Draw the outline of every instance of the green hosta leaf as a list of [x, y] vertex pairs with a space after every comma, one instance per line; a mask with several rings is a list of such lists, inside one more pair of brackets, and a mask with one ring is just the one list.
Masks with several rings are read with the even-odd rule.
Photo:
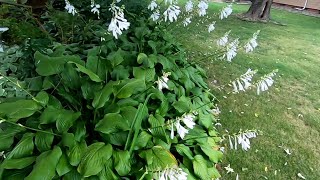
[[173, 105], [175, 109], [181, 113], [185, 113], [190, 111], [191, 110], [190, 105], [191, 104], [189, 100], [184, 96], [183, 95], [180, 99], [179, 97], [179, 101], [174, 102]]
[[209, 114], [207, 114], [199, 113], [199, 119], [200, 125], [201, 125], [208, 129], [211, 127], [212, 127], [213, 121], [214, 123], [214, 119], [213, 115]]
[[112, 170], [114, 166], [113, 167], [113, 162], [110, 160], [106, 162], [105, 165], [105, 166], [99, 174], [99, 178], [102, 180], [117, 180], [120, 178], [112, 171], [114, 170]]
[[120, 176], [124, 176], [128, 174], [131, 170], [131, 166], [130, 155], [128, 151], [115, 151], [113, 154], [113, 156], [115, 164], [115, 168], [118, 173]]
[[146, 54], [142, 53], [140, 53], [137, 58], [137, 62], [140, 64], [144, 63], [143, 62], [148, 60], [148, 56]]
[[81, 85], [81, 78], [78, 72], [75, 67], [71, 64], [65, 64], [64, 69], [61, 74], [61, 80], [62, 84], [67, 87], [73, 89], [78, 89]]
[[177, 161], [173, 155], [167, 150], [164, 148], [160, 146], [155, 146], [148, 150], [142, 151], [139, 155], [148, 162], [147, 163], [148, 170], [152, 171], [154, 170], [156, 171], [161, 170], [163, 169], [177, 166]]
[[62, 136], [62, 141], [61, 141], [63, 146], [70, 148], [73, 148], [76, 142], [74, 134], [70, 133], [64, 133]]
[[131, 95], [143, 90], [146, 89], [146, 85], [144, 80], [140, 79], [129, 79], [124, 81], [119, 85], [114, 88], [114, 93], [116, 97], [121, 99], [123, 98], [127, 98], [131, 96]]
[[130, 68], [126, 67], [123, 66], [123, 65], [119, 65], [117, 66], [112, 69], [113, 71], [112, 70], [111, 75], [112, 79], [121, 80], [128, 79], [130, 75]]
[[221, 151], [215, 150], [210, 146], [207, 144], [201, 144], [200, 146], [202, 150], [209, 158], [212, 162], [217, 163], [218, 163], [218, 161], [222, 159], [223, 155], [223, 153]]
[[107, 101], [109, 100], [111, 95], [113, 91], [113, 86], [119, 83], [120, 82], [114, 81], [109, 81], [104, 87], [102, 90], [96, 93], [93, 100], [92, 105], [94, 108], [98, 109], [104, 106]]
[[141, 149], [147, 146], [147, 145], [151, 139], [152, 137], [149, 133], [145, 131], [141, 131], [137, 138], [137, 141], [135, 143], [135, 150]]
[[47, 151], [51, 149], [51, 145], [52, 145], [54, 139], [54, 135], [46, 133], [41, 132], [37, 132], [35, 136], [35, 144], [38, 150], [41, 152]]
[[128, 124], [123, 118], [120, 114], [114, 113], [109, 113], [111, 114], [106, 114], [103, 119], [99, 121], [96, 125], [95, 130], [103, 133], [108, 134], [116, 132], [129, 130], [130, 128]]
[[105, 162], [112, 156], [112, 151], [113, 153], [112, 147], [110, 144], [106, 145], [103, 143], [99, 142], [93, 144], [89, 146], [82, 159], [77, 169], [79, 173], [85, 177], [88, 177], [93, 175], [97, 175], [104, 167]]
[[33, 138], [34, 138], [34, 134], [32, 133], [26, 133], [21, 139], [18, 143], [13, 149], [10, 153], [7, 158], [9, 159], [14, 158], [16, 159], [26, 157], [32, 155], [34, 147]]
[[72, 166], [78, 166], [80, 162], [82, 157], [83, 157], [84, 153], [87, 149], [87, 146], [85, 142], [84, 141], [80, 143], [76, 142], [76, 143], [72, 148], [67, 154], [69, 158], [69, 161]]
[[64, 67], [65, 64], [70, 61], [72, 62], [76, 62], [80, 63], [81, 61], [80, 57], [78, 56], [71, 56], [69, 55], [57, 57], [52, 57], [39, 53], [41, 52], [36, 52], [34, 56], [34, 57], [36, 61], [36, 71], [39, 75], [44, 76], [48, 76], [52, 75], [57, 74], [63, 71]]
[[55, 175], [55, 170], [60, 158], [62, 154], [62, 152], [60, 148], [56, 146], [53, 150], [47, 151], [41, 154], [41, 155], [37, 157], [36, 163], [33, 168], [32, 172], [24, 179], [26, 180], [34, 180], [38, 179], [45, 180], [52, 180]]
[[14, 136], [18, 133], [25, 130], [22, 127], [18, 126], [10, 125], [6, 124], [2, 124], [0, 127], [0, 151], [4, 151], [9, 149], [13, 143], [14, 141]]
[[131, 106], [138, 106], [139, 104], [139, 102], [138, 101], [131, 98], [124, 98], [126, 99], [122, 99], [117, 102], [117, 103], [120, 107]]
[[49, 101], [49, 97], [48, 93], [47, 93], [44, 91], [40, 91], [35, 98], [38, 102], [41, 102], [39, 103], [43, 106], [46, 106], [47, 105]]
[[70, 63], [75, 64], [77, 66], [77, 70], [83, 73], [88, 75], [91, 80], [95, 82], [100, 82], [102, 81], [98, 75], [92, 72], [92, 71], [77, 63], [73, 62], [69, 61], [71, 62], [67, 62]]
[[125, 106], [127, 107], [123, 107], [120, 109], [121, 113], [121, 114], [126, 122], [128, 122], [129, 126], [130, 125], [133, 123], [135, 116], [137, 112], [137, 108], [136, 108], [132, 106]]
[[190, 160], [194, 159], [193, 156], [193, 154], [189, 147], [184, 145], [185, 144], [179, 144], [175, 146], [175, 147], [177, 151], [180, 155], [188, 157]]
[[60, 177], [66, 174], [72, 170], [72, 166], [69, 164], [68, 159], [65, 153], [63, 153], [57, 165], [56, 170], [58, 174]]
[[106, 59], [102, 59], [104, 58], [98, 56], [99, 54], [99, 47], [94, 47], [93, 49], [89, 50], [86, 63], [86, 67], [90, 70], [96, 74], [101, 78], [99, 79], [105, 80], [107, 71], [108, 71], [106, 61]]
[[0, 115], [3, 117], [7, 117], [10, 121], [14, 121], [15, 122], [20, 119], [28, 117], [32, 115], [36, 112], [41, 109], [41, 106], [39, 104], [32, 100], [17, 100], [19, 101], [5, 103], [1, 103], [0, 106]]
[[148, 82], [153, 82], [154, 80], [155, 74], [155, 70], [154, 68], [150, 68], [144, 69], [140, 67], [134, 67], [133, 70], [133, 74], [136, 79], [142, 79]]
[[155, 118], [153, 115], [150, 115], [148, 121], [150, 124], [151, 125], [150, 130], [153, 136], [156, 137], [157, 137], [163, 140], [163, 141], [167, 141], [167, 138], [164, 127], [165, 123], [163, 118], [157, 114]]
[[36, 157], [34, 156], [32, 157], [28, 157], [17, 159], [4, 159], [6, 160], [2, 163], [1, 167], [5, 169], [22, 169], [32, 164], [36, 159]]
[[192, 162], [193, 164], [194, 173], [200, 178], [203, 180], [205, 180], [210, 179], [208, 173], [207, 163], [205, 159], [200, 155], [196, 155], [193, 160]]
[[81, 174], [76, 171], [78, 170], [74, 169], [68, 173], [67, 174], [63, 176], [63, 180], [81, 180], [82, 178]]
[[208, 168], [208, 173], [211, 178], [214, 179], [220, 178], [221, 176], [219, 172], [215, 167], [210, 167], [212, 168]]
[[114, 67], [120, 64], [124, 61], [124, 58], [122, 56], [122, 51], [123, 50], [119, 49], [115, 52], [113, 52], [108, 55], [107, 59], [111, 62], [112, 66], [113, 67]]

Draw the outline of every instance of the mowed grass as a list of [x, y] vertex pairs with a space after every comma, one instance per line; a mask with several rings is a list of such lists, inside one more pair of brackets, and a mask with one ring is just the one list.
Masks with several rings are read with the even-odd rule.
[[[282, 26], [271, 23], [266, 24], [242, 21], [233, 16], [224, 20], [220, 20], [216, 17], [216, 30], [211, 33], [207, 33], [207, 26], [192, 24], [187, 28], [177, 27], [173, 29], [179, 41], [186, 49], [192, 61], [198, 61], [201, 66], [207, 69], [209, 80], [212, 90], [217, 96], [222, 113], [220, 117], [222, 126], [219, 130], [222, 134], [227, 130], [233, 133], [237, 132], [241, 129], [256, 129], [261, 130], [263, 134], [252, 140], [251, 149], [247, 152], [240, 150], [234, 150], [226, 149], [226, 155], [221, 165], [223, 168], [229, 164], [236, 172], [227, 174], [224, 170], [222, 179], [235, 179], [237, 172], [240, 179], [254, 180], [259, 179], [282, 179], [286, 180], [293, 179], [299, 179], [297, 174], [301, 173], [306, 179], [315, 180], [320, 179], [320, 19], [273, 9], [271, 13], [273, 20], [287, 25]], [[245, 72], [249, 68], [259, 70], [257, 77], [270, 72], [275, 69], [279, 70], [274, 86], [268, 91], [258, 96], [254, 90], [238, 94], [229, 93], [233, 88], [227, 87], [220, 91], [217, 86], [225, 85]], [[216, 40], [229, 30], [231, 30], [231, 37], [240, 39], [242, 47], [255, 31], [261, 30], [258, 40], [259, 46], [253, 53], [246, 54], [242, 49], [232, 63], [206, 58], [205, 54], [213, 53], [217, 50]], [[216, 13], [226, 4], [210, 3], [209, 14]], [[245, 12], [249, 7], [245, 5], [233, 5], [234, 13]], [[287, 156], [283, 148], [288, 148], [292, 154]]]

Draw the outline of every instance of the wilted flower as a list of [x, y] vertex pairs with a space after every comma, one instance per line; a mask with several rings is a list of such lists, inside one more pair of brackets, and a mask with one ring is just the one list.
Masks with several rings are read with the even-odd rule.
[[230, 14], [231, 16], [232, 10], [232, 6], [230, 3], [229, 5], [222, 9], [220, 13], [220, 19], [222, 19], [227, 18]]
[[73, 15], [75, 15], [77, 12], [74, 6], [70, 4], [71, 3], [67, 0], [65, 0], [66, 5], [65, 8], [67, 11], [69, 13]]
[[123, 30], [127, 30], [129, 28], [130, 24], [124, 17], [123, 9], [117, 6], [113, 3], [112, 5], [111, 3], [111, 8], [109, 9], [113, 14], [113, 18], [112, 18], [110, 23], [108, 27], [108, 31], [111, 32], [112, 32], [113, 36], [117, 39], [119, 34], [120, 35], [121, 35]]
[[165, 19], [166, 22], [168, 18], [170, 22], [176, 21], [181, 11], [180, 12], [180, 7], [175, 5], [170, 5], [164, 13], [163, 12]]
[[185, 7], [185, 11], [188, 13], [192, 12], [193, 8], [193, 2], [190, 0], [186, 3]]
[[148, 9], [152, 11], [158, 7], [158, 5], [155, 0], [152, 0], [150, 4], [148, 5]]
[[209, 33], [213, 31], [215, 28], [215, 24], [216, 22], [215, 21], [213, 22], [209, 25], [208, 30]]

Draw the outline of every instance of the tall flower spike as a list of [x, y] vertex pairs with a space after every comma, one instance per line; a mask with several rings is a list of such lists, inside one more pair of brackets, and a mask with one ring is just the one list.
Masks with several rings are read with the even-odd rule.
[[256, 73], [257, 72], [256, 70], [254, 71], [249, 68], [246, 73], [243, 74], [238, 78], [232, 82], [232, 85], [234, 89], [234, 93], [238, 93], [240, 91], [244, 91], [248, 89], [251, 85], [251, 82], [253, 77]]
[[193, 11], [193, 7], [194, 5], [192, 1], [193, 0], [189, 0], [186, 4], [185, 6], [185, 10], [188, 14], [189, 13]]
[[68, 13], [72, 14], [74, 16], [77, 12], [74, 6], [70, 4], [71, 3], [67, 0], [65, 0], [65, 5], [66, 3], [65, 9], [66, 9]]
[[170, 5], [167, 9], [163, 14], [165, 18], [165, 22], [166, 21], [169, 19], [170, 22], [172, 22], [176, 21], [181, 11], [180, 12], [180, 7], [175, 5]]
[[226, 46], [228, 42], [228, 37], [231, 31], [229, 31], [225, 33], [224, 36], [217, 40], [217, 45], [220, 46]]
[[[258, 133], [254, 130], [246, 130], [248, 131], [241, 132], [238, 134], [233, 136], [229, 136], [229, 143], [230, 149], [234, 149], [237, 150], [237, 145], [239, 144], [242, 150], [248, 151], [249, 150], [251, 146], [250, 139], [255, 138], [257, 137]], [[232, 142], [233, 141], [235, 142]]]
[[91, 2], [91, 9], [92, 7], [91, 11], [93, 14], [97, 14], [99, 20], [100, 18], [100, 5], [95, 3], [95, 1], [93, 0]]
[[257, 85], [257, 93], [259, 96], [260, 92], [263, 92], [267, 90], [272, 86], [274, 82], [273, 78], [276, 74], [278, 71], [279, 70], [274, 70], [274, 71], [262, 77], [260, 81], [258, 81], [256, 87]]
[[155, 10], [157, 11], [154, 11], [150, 17], [153, 21], [157, 21], [160, 17], [160, 14], [159, 10]]
[[215, 23], [217, 22], [213, 21], [210, 25], [209, 23], [208, 30], [209, 34], [210, 32], [214, 31], [215, 27]]
[[258, 31], [254, 33], [252, 38], [248, 41], [244, 47], [246, 52], [247, 53], [252, 52], [258, 45], [257, 41], [256, 41], [258, 36], [260, 32], [260, 30], [258, 30]]
[[177, 120], [175, 123], [176, 128], [178, 133], [182, 140], [185, 136], [189, 131], [180, 124], [180, 120]]
[[191, 17], [187, 17], [183, 22], [184, 27], [188, 26], [191, 22]]
[[227, 47], [226, 53], [222, 56], [222, 58], [226, 58], [227, 61], [231, 62], [233, 58], [237, 55], [237, 48], [239, 44], [239, 40], [237, 39], [234, 40], [234, 41], [230, 43]]
[[158, 7], [158, 5], [155, 0], [152, 0], [150, 4], [148, 5], [148, 9], [152, 11]]
[[117, 39], [119, 35], [121, 35], [123, 30], [127, 30], [129, 28], [130, 24], [124, 17], [123, 9], [122, 9], [114, 4], [116, 3], [112, 3], [110, 9], [109, 9], [113, 14], [113, 18], [112, 18], [110, 23], [108, 27], [108, 31], [111, 32], [112, 32], [113, 36]]

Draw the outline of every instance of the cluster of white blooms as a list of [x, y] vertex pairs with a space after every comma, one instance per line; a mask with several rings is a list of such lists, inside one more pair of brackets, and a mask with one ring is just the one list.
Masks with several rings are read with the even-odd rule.
[[[9, 30], [9, 28], [5, 27], [0, 27], [0, 36], [1, 34], [2, 33]], [[4, 49], [1, 38], [0, 41], [0, 53], [3, 52], [4, 52]]]
[[259, 96], [260, 92], [263, 92], [269, 89], [269, 87], [273, 85], [274, 81], [273, 78], [276, 74], [278, 71], [279, 70], [274, 70], [274, 71], [262, 77], [260, 81], [258, 81], [256, 86], [257, 88], [257, 93]]
[[249, 68], [246, 73], [245, 73], [239, 77], [239, 78], [232, 82], [233, 88], [234, 88], [233, 92], [235, 93], [239, 93], [239, 91], [244, 91], [248, 89], [251, 85], [251, 82], [253, 77], [256, 73], [258, 71], [254, 70], [254, 71]]
[[244, 46], [246, 53], [252, 52], [258, 45], [257, 40], [257, 38], [260, 32], [260, 30], [258, 30], [258, 31], [254, 33], [252, 38], [248, 41], [246, 45]]
[[163, 170], [156, 173], [155, 174], [155, 179], [162, 180], [187, 180], [188, 174], [183, 171], [182, 169], [177, 167], [172, 167], [174, 168], [167, 168]]
[[124, 18], [124, 14], [123, 9], [115, 5], [117, 4], [113, 3], [112, 2], [110, 9], [109, 9], [113, 14], [113, 18], [112, 18], [110, 23], [108, 27], [108, 31], [111, 32], [112, 32], [113, 36], [117, 39], [119, 35], [121, 35], [123, 30], [127, 30], [129, 28], [130, 24], [130, 22], [126, 21], [128, 20]]
[[210, 32], [214, 31], [215, 27], [215, 23], [217, 22], [213, 21], [210, 25], [209, 23], [208, 30], [209, 34]]
[[216, 107], [210, 110], [210, 111], [214, 116], [218, 116], [221, 112], [219, 108], [220, 107]]
[[199, 16], [205, 16], [207, 13], [208, 6], [208, 2], [205, 0], [201, 0], [198, 5], [198, 12]]
[[100, 4], [96, 4], [94, 0], [91, 0], [91, 11], [93, 14], [97, 14], [98, 18], [99, 20], [100, 18]]
[[169, 19], [170, 22], [173, 22], [177, 20], [179, 15], [181, 11], [180, 12], [180, 7], [176, 5], [169, 5], [169, 6], [165, 12], [163, 14], [166, 22]]
[[193, 7], [194, 5], [192, 1], [193, 0], [189, 0], [186, 4], [185, 6], [185, 10], [188, 14], [189, 13], [193, 11]]
[[226, 52], [222, 57], [223, 58], [221, 59], [226, 58], [227, 61], [231, 62], [233, 58], [237, 55], [237, 48], [239, 44], [239, 40], [238, 38], [236, 39], [229, 44], [227, 45]]
[[228, 17], [230, 14], [231, 16], [232, 10], [232, 6], [230, 3], [229, 5], [222, 9], [220, 13], [220, 18], [221, 20]]
[[148, 9], [152, 11], [158, 7], [158, 5], [155, 0], [152, 0], [150, 4], [148, 5]]
[[185, 18], [185, 20], [183, 22], [184, 27], [188, 26], [191, 22], [191, 17], [189, 17]]
[[158, 77], [158, 80], [155, 82], [158, 84], [158, 88], [161, 92], [163, 90], [161, 89], [167, 88], [165, 89], [169, 89], [168, 84], [167, 84], [169, 80], [168, 76], [172, 74], [169, 72], [165, 73], [164, 72], [162, 77]]
[[238, 148], [238, 144], [240, 145], [243, 150], [248, 151], [246, 150], [250, 149], [250, 139], [254, 138], [259, 134], [254, 130], [248, 130], [250, 131], [240, 132], [238, 135], [232, 136], [229, 135], [229, 145], [231, 149], [233, 149], [237, 150]]
[[228, 37], [231, 31], [229, 29], [229, 31], [225, 33], [223, 37], [222, 37], [217, 40], [217, 45], [220, 46], [226, 46], [228, 42], [229, 37]]
[[153, 21], [157, 21], [160, 17], [160, 12], [161, 11], [158, 10], [154, 11], [150, 17]]
[[[188, 114], [184, 114], [183, 116], [176, 118], [175, 122], [171, 123], [171, 134], [170, 136], [172, 140], [174, 137], [174, 124], [178, 133], [182, 140], [185, 136], [185, 135], [190, 131], [186, 128], [193, 129], [196, 124], [194, 121], [196, 113], [190, 113]], [[184, 123], [187, 128], [181, 125], [181, 120]]]
[[65, 0], [65, 4], [66, 4], [65, 8], [67, 11], [69, 13], [73, 15], [75, 15], [77, 12], [74, 6], [70, 4], [71, 3], [67, 0]]

